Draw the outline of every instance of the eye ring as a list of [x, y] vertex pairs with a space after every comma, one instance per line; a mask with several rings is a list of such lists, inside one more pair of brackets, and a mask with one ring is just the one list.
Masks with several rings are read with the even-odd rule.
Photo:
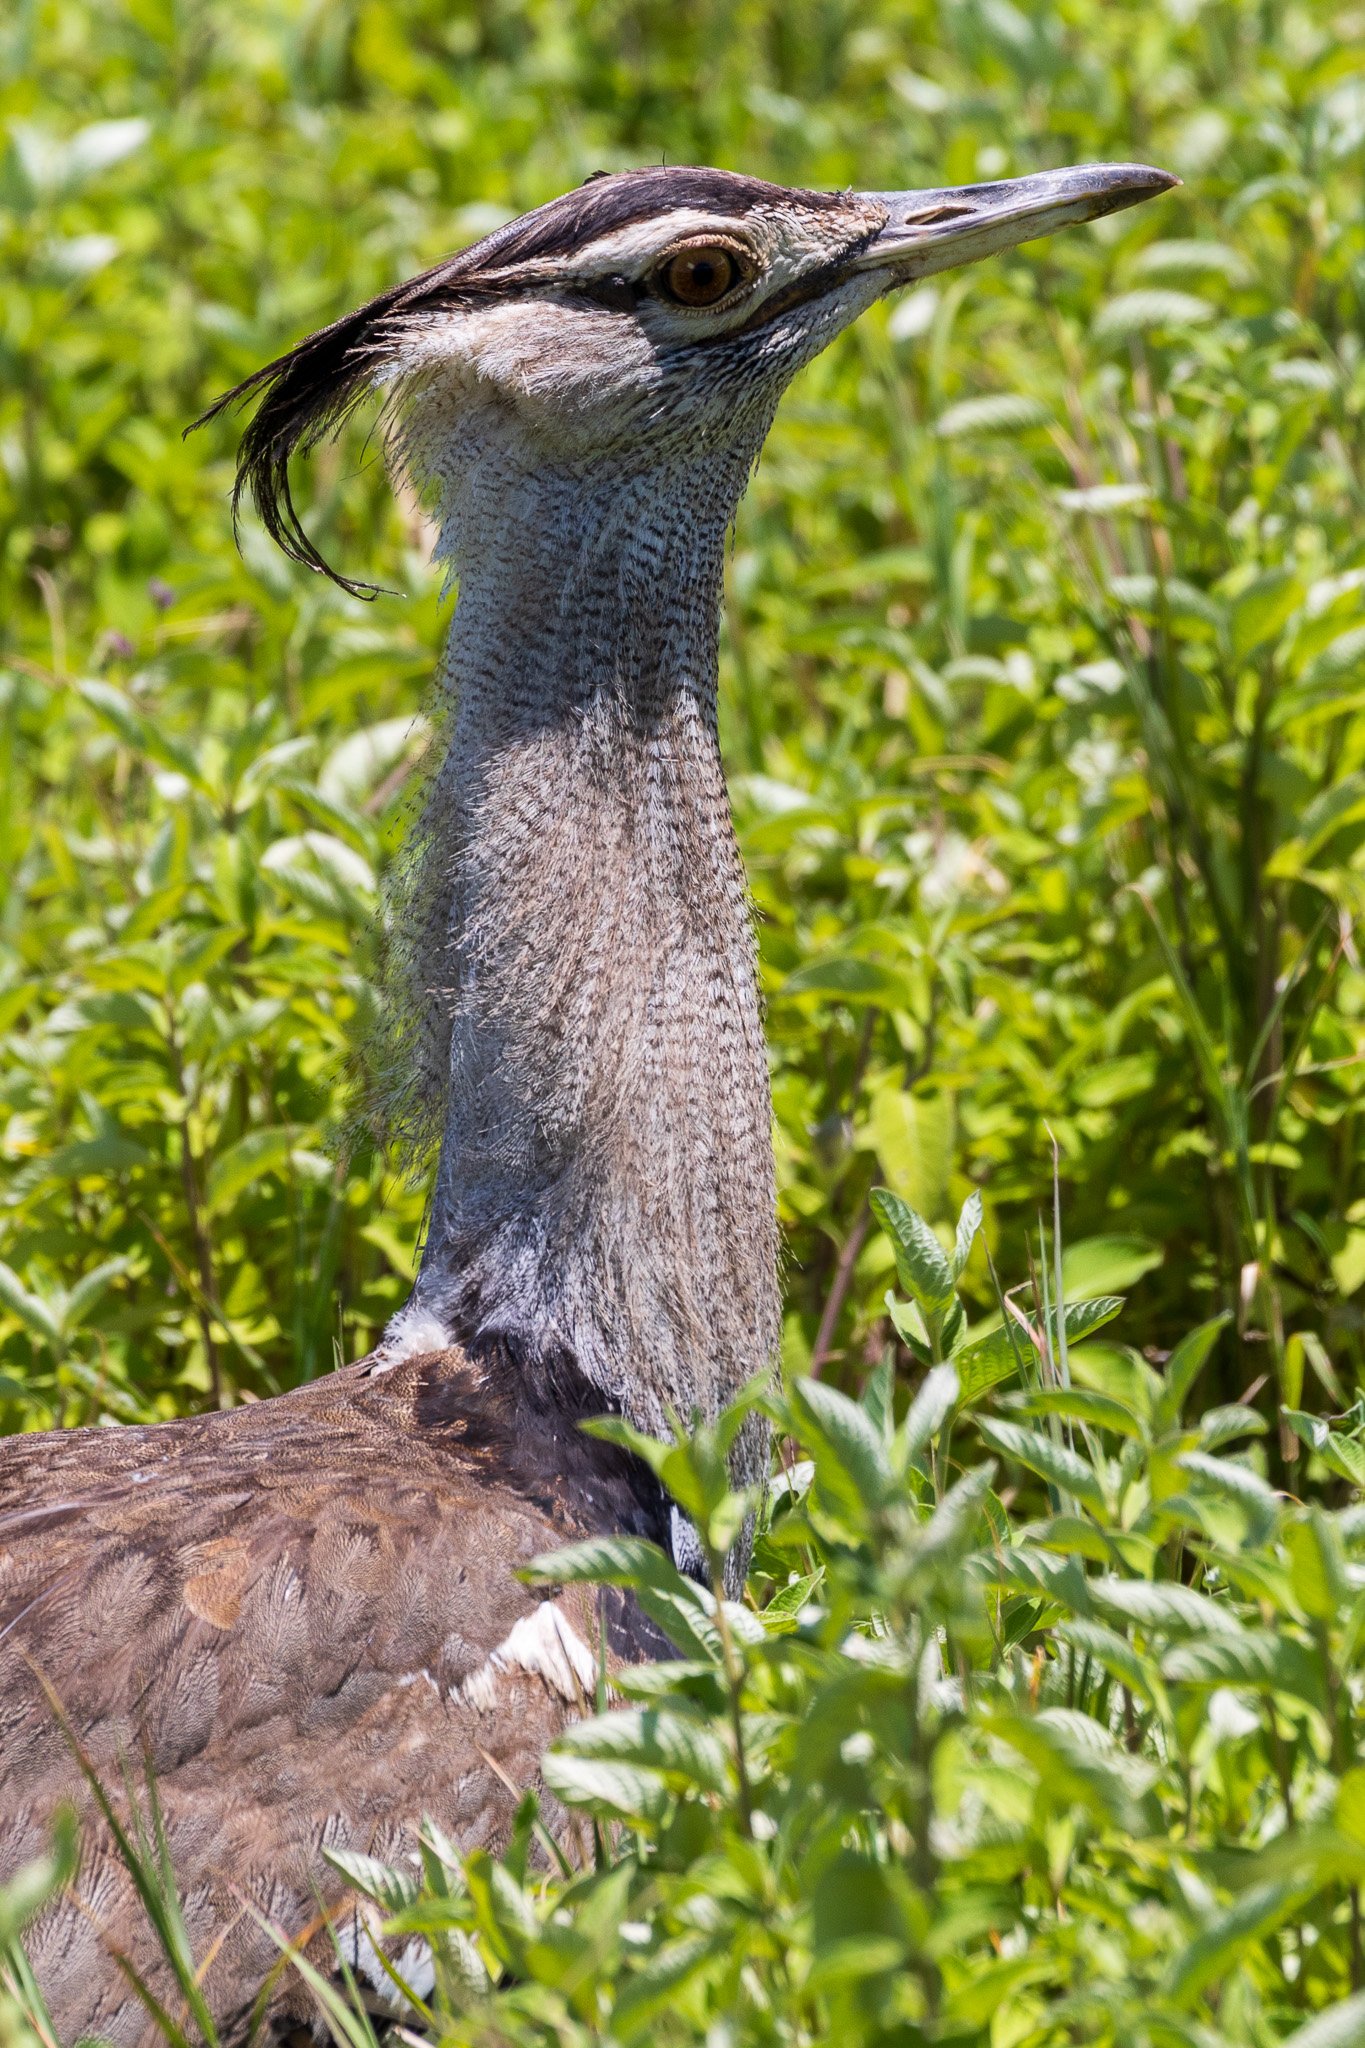
[[753, 269], [734, 248], [718, 241], [697, 241], [676, 249], [663, 259], [655, 273], [654, 282], [659, 295], [674, 304], [691, 309], [706, 310], [721, 304], [753, 276]]

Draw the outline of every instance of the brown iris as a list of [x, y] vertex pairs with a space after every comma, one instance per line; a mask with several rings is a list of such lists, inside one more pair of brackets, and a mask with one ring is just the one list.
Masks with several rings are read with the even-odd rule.
[[740, 276], [739, 264], [732, 252], [723, 246], [698, 244], [678, 251], [661, 267], [660, 280], [667, 295], [680, 304], [695, 307], [711, 306], [723, 299], [733, 288]]

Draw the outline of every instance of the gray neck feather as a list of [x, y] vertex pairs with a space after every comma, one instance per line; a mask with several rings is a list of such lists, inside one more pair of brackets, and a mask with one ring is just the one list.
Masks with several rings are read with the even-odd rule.
[[717, 638], [725, 537], [765, 421], [743, 447], [704, 451], [635, 473], [517, 461], [500, 441], [464, 442], [436, 465], [444, 553], [460, 581], [459, 605], [440, 680], [453, 708], [396, 934], [419, 1023], [406, 1051], [422, 1089], [442, 1088], [446, 1108], [432, 1213], [417, 1288], [388, 1337], [411, 1348], [436, 1326], [459, 1342], [493, 1336], [548, 1390], [566, 1360], [642, 1427], [663, 1428], [667, 1409], [710, 1412], [775, 1358], [780, 1331], [770, 1097], [745, 882], [731, 824], [716, 731]]

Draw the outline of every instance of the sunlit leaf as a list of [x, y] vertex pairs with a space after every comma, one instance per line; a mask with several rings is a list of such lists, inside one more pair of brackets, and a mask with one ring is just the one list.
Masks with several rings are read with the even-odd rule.
[[1151, 329], [1180, 329], [1202, 324], [1214, 317], [1214, 307], [1205, 300], [1188, 293], [1172, 289], [1148, 288], [1129, 292], [1108, 301], [1100, 310], [1093, 323], [1095, 339], [1102, 343], [1115, 343]]
[[995, 1420], [979, 1419], [977, 1426], [984, 1440], [995, 1450], [1028, 1468], [1066, 1493], [1087, 1504], [1098, 1513], [1104, 1513], [1106, 1506], [1104, 1488], [1093, 1468], [1084, 1458], [1048, 1436], [1016, 1424]]
[[1014, 434], [1045, 424], [1050, 417], [1048, 408], [1035, 397], [1026, 394], [998, 393], [962, 401], [944, 411], [937, 421], [936, 432], [944, 439], [980, 434]]
[[944, 1309], [952, 1297], [954, 1280], [951, 1263], [933, 1230], [907, 1203], [887, 1189], [874, 1189], [870, 1198], [873, 1209], [891, 1238], [901, 1285], [922, 1308], [932, 1313]]
[[1216, 1915], [1174, 1960], [1165, 1983], [1166, 1994], [1179, 2004], [1189, 2003], [1205, 1986], [1237, 1967], [1249, 1943], [1261, 1938], [1282, 1922], [1303, 1899], [1303, 1886], [1289, 1881], [1252, 1887]]

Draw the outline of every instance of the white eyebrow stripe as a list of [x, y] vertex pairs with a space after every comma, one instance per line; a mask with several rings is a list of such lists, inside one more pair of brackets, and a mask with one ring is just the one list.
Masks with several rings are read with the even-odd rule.
[[511, 262], [501, 269], [491, 267], [482, 274], [490, 280], [500, 279], [553, 280], [558, 277], [607, 274], [616, 269], [638, 270], [646, 267], [680, 242], [708, 234], [723, 242], [739, 242], [754, 248], [754, 238], [735, 217], [718, 215], [682, 207], [665, 214], [633, 222], [590, 241], [561, 256], [538, 256], [520, 264]]

